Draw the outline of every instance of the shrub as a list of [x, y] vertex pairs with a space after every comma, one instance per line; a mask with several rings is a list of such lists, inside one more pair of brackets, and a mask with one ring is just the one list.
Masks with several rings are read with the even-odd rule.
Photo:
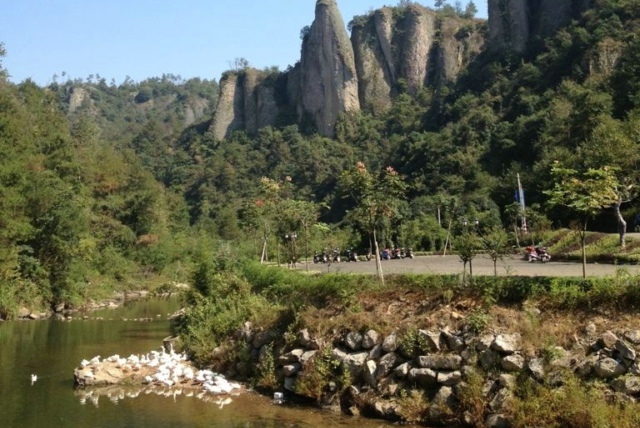
[[[338, 395], [351, 384], [350, 374], [347, 369], [343, 367], [341, 363], [332, 356], [331, 347], [325, 347], [318, 352], [306, 365], [303, 372], [297, 377], [295, 389], [297, 394], [315, 399], [319, 403], [323, 403], [331, 401], [330, 397]], [[334, 378], [339, 380], [334, 386], [331, 383]]]
[[401, 393], [396, 411], [401, 418], [403, 422], [411, 424], [417, 424], [422, 422], [427, 418], [429, 407], [429, 402], [425, 395], [424, 391], [414, 390], [407, 391], [402, 389]]

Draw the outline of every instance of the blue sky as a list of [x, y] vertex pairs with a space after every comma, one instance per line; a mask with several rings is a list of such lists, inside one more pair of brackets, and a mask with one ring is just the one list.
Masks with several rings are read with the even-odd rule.
[[[245, 58], [255, 68], [277, 66], [282, 70], [300, 60], [300, 30], [314, 20], [315, 0], [126, 0], [2, 0], [0, 6], [0, 40], [8, 54], [0, 61], [14, 83], [30, 78], [40, 85], [50, 84], [54, 75], [67, 75], [58, 79], [85, 79], [90, 75], [97, 75], [119, 84], [128, 76], [136, 82], [170, 73], [187, 78], [218, 79], [236, 58]], [[337, 0], [345, 25], [355, 16], [386, 5], [397, 5], [399, 0]], [[487, 17], [487, 0], [477, 0], [478, 17]], [[434, 0], [420, 0], [420, 4], [432, 8]], [[461, 0], [461, 5], [465, 7], [469, 0]]]

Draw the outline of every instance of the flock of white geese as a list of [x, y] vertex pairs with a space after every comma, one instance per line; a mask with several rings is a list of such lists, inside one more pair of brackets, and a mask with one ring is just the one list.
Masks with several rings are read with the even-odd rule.
[[124, 378], [135, 375], [142, 377], [142, 383], [147, 387], [160, 387], [165, 389], [167, 395], [175, 397], [183, 394], [183, 388], [186, 396], [199, 396], [197, 397], [227, 395], [241, 392], [241, 384], [230, 382], [222, 375], [209, 370], [198, 370], [188, 361], [185, 353], [175, 353], [172, 347], [168, 353], [163, 347], [160, 351], [154, 351], [141, 355], [131, 355], [126, 358], [115, 355], [102, 359], [99, 355], [89, 360], [83, 359], [80, 364], [81, 375], [87, 379], [94, 378], [96, 371], [109, 366], [121, 370]]

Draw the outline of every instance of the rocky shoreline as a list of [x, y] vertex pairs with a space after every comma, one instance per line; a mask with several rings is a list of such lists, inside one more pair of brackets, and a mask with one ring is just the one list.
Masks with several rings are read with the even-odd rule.
[[[552, 388], [561, 388], [570, 373], [586, 381], [601, 382], [618, 400], [635, 402], [640, 396], [640, 361], [636, 358], [640, 344], [640, 330], [604, 331], [598, 333], [593, 322], [585, 325], [571, 348], [524, 349], [520, 332], [477, 334], [445, 328], [437, 330], [418, 330], [414, 341], [429, 350], [420, 352], [407, 346], [406, 340], [395, 332], [383, 337], [374, 330], [349, 331], [332, 341], [312, 336], [307, 329], [298, 332], [295, 343], [283, 347], [273, 332], [258, 331], [247, 322], [237, 336], [240, 343], [249, 346], [252, 362], [238, 362], [230, 374], [241, 378], [251, 376], [250, 368], [271, 358], [282, 387], [290, 397], [304, 394], [311, 379], [320, 379], [312, 373], [318, 370], [320, 359], [329, 357], [351, 376], [351, 383], [345, 391], [340, 391], [341, 377], [325, 379], [323, 404], [339, 409], [344, 413], [401, 421], [406, 414], [406, 398], [415, 388], [425, 391], [428, 398], [423, 422], [436, 425], [450, 423], [453, 414], [456, 421], [472, 426], [505, 427], [510, 425], [508, 416], [515, 386], [523, 375]], [[464, 397], [473, 376], [481, 376], [482, 390], [480, 399], [486, 404], [481, 420], [463, 408]]]

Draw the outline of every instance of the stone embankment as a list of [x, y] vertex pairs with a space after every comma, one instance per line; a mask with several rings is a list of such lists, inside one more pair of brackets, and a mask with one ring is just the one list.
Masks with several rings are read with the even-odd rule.
[[[418, 353], [407, 344], [407, 339], [395, 333], [383, 337], [374, 330], [349, 332], [330, 343], [311, 336], [307, 330], [300, 331], [293, 345], [278, 346], [275, 335], [256, 331], [247, 323], [237, 336], [249, 345], [257, 364], [269, 357], [270, 349], [283, 349], [273, 355], [276, 370], [284, 381], [282, 387], [290, 394], [298, 394], [298, 383], [308, 371], [314, 370], [314, 359], [327, 354], [327, 346], [333, 359], [352, 374], [352, 384], [339, 399], [342, 411], [354, 414], [366, 414], [387, 419], [401, 419], [402, 396], [407, 396], [410, 390], [424, 390], [429, 398], [428, 407], [428, 423], [437, 424], [445, 423], [444, 415], [461, 414], [461, 394], [473, 374], [480, 374], [484, 380], [482, 398], [488, 404], [483, 423], [489, 427], [508, 426], [508, 411], [518, 376], [525, 374], [538, 381], [552, 387], [560, 387], [564, 382], [563, 377], [572, 372], [582, 379], [602, 382], [619, 396], [631, 400], [640, 397], [640, 367], [636, 352], [640, 344], [640, 330], [615, 332], [605, 331], [597, 334], [595, 325], [590, 323], [584, 327], [580, 338], [576, 337], [571, 349], [556, 347], [535, 350], [524, 346], [521, 333], [495, 334], [473, 334], [469, 332], [453, 332], [446, 328], [435, 331], [419, 330], [413, 343], [419, 343], [422, 351]], [[246, 373], [248, 363], [238, 363], [236, 368], [239, 375]], [[464, 413], [459, 419], [470, 424], [478, 424]], [[330, 379], [327, 384], [335, 388], [340, 382], [336, 376], [335, 382]]]
[[[74, 370], [74, 383], [79, 387], [102, 387], [116, 385], [144, 385], [146, 391], [162, 394], [176, 394], [185, 390], [189, 391], [193, 394], [214, 396], [238, 393], [242, 390], [242, 386], [235, 382], [230, 382], [223, 376], [210, 370], [199, 370], [187, 360], [186, 353], [175, 353], [172, 346], [168, 346], [169, 352], [163, 347], [160, 351], [155, 351], [142, 355], [131, 355], [127, 358], [114, 355], [103, 359], [99, 356], [81, 362], [79, 367]], [[84, 397], [99, 397], [100, 393], [90, 393], [84, 394]]]

